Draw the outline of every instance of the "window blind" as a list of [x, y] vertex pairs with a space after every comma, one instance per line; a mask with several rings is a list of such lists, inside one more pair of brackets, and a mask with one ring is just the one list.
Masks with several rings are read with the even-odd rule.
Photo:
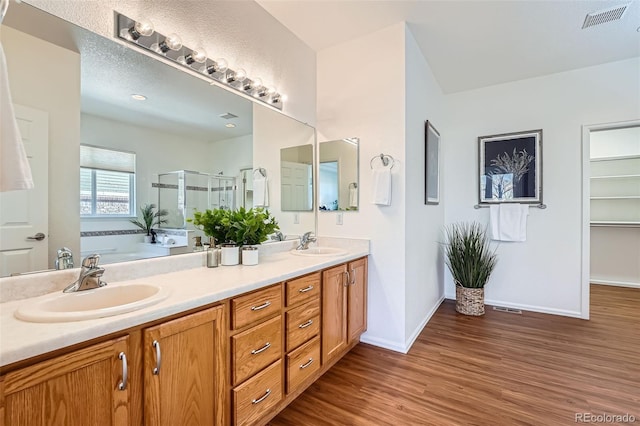
[[120, 151], [108, 149], [87, 145], [80, 145], [80, 167], [100, 170], [126, 172], [127, 173], [135, 173], [136, 154], [132, 152]]

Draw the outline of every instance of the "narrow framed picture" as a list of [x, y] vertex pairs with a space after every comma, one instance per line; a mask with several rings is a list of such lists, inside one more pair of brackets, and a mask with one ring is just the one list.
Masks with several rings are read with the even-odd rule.
[[440, 134], [428, 119], [425, 123], [425, 204], [430, 205], [435, 205], [439, 204], [439, 173], [440, 151]]
[[479, 204], [512, 203], [520, 203], [535, 204], [542, 203], [542, 129], [529, 131], [478, 137], [479, 149]]

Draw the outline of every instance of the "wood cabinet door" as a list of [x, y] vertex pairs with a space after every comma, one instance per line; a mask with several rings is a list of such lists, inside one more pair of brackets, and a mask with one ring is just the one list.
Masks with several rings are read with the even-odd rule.
[[367, 258], [363, 258], [349, 263], [348, 265], [349, 279], [347, 305], [348, 303], [348, 342], [349, 344], [355, 340], [366, 330], [367, 322], [367, 265]]
[[219, 306], [170, 321], [143, 331], [144, 383], [144, 417], [146, 426], [204, 426], [225, 424], [225, 412], [224, 405], [226, 401], [224, 389], [226, 373], [226, 360], [223, 330], [223, 307]]
[[130, 395], [128, 379], [125, 375], [126, 356], [129, 351], [129, 337], [123, 337], [98, 344], [41, 362], [7, 374], [2, 382], [4, 401], [4, 425], [19, 426], [88, 426], [122, 426], [130, 424]]
[[322, 362], [324, 364], [343, 351], [347, 345], [347, 282], [346, 277], [347, 265], [341, 265], [336, 267], [323, 271], [322, 280]]

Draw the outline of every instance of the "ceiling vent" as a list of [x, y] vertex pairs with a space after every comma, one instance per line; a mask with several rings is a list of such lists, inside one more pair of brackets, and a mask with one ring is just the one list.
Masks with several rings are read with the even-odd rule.
[[586, 15], [582, 28], [583, 29], [609, 22], [621, 19], [625, 13], [628, 8], [629, 4], [624, 4], [607, 9], [602, 11], [596, 12], [591, 13]]
[[225, 119], [229, 119], [235, 118], [239, 117], [231, 113], [227, 112], [227, 113], [219, 115], [220, 118]]

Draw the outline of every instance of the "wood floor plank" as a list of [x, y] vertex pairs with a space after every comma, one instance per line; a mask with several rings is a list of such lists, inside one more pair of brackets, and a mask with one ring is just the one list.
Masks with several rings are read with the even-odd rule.
[[270, 426], [377, 425], [403, 426], [412, 425], [575, 425], [575, 413], [612, 414], [631, 414], [640, 425], [640, 289], [591, 285], [591, 321], [527, 312], [512, 314], [488, 310], [483, 318], [468, 317], [455, 313], [455, 302], [445, 301], [418, 338], [409, 353], [405, 355], [364, 344], [357, 346], [271, 422]]

